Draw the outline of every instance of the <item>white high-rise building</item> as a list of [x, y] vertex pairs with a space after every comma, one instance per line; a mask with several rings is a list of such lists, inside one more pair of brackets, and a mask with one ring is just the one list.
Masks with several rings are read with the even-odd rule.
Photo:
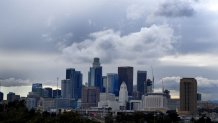
[[126, 106], [126, 102], [128, 102], [128, 95], [127, 86], [125, 82], [122, 82], [121, 86], [120, 87], [119, 96], [119, 100], [120, 106]]

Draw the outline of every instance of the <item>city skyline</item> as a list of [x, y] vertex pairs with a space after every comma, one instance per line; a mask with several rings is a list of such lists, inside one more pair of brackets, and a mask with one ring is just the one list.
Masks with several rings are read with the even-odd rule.
[[[0, 14], [2, 19], [0, 21], [0, 73], [1, 91], [7, 92], [18, 88], [21, 94], [25, 90], [27, 86], [38, 82], [44, 85], [56, 86], [56, 78], [65, 79], [65, 68], [74, 68], [83, 74], [83, 84], [88, 81], [88, 72], [95, 56], [101, 58], [102, 74], [104, 77], [108, 73], [117, 73], [118, 66], [130, 66], [134, 67], [133, 83], [136, 84], [137, 76], [137, 70], [148, 71], [147, 78], [151, 78], [151, 66], [153, 67], [155, 79], [155, 87], [156, 91], [161, 91], [163, 79], [165, 88], [170, 90], [174, 95], [178, 95], [180, 78], [185, 77], [192, 77], [197, 79], [199, 88], [197, 89], [202, 95], [203, 99], [210, 100], [218, 100], [218, 95], [216, 89], [218, 85], [218, 65], [217, 42], [218, 38], [216, 34], [217, 30], [218, 12], [217, 8], [218, 4], [217, 0], [209, 0], [205, 1], [201, 0], [157, 0], [159, 1], [139, 0], [133, 1], [129, 0], [113, 1], [103, 1], [95, 0], [91, 2], [86, 0], [76, 1], [65, 0], [61, 1], [44, 0], [32, 1], [24, 0], [11, 2], [11, 1], [0, 1]], [[59, 88], [61, 84], [59, 80]]]

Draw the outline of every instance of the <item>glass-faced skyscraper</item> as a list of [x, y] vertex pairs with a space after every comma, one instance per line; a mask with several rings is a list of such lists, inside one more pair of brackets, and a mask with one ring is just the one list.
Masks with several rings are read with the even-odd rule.
[[77, 100], [77, 99], [81, 98], [82, 88], [82, 73], [79, 71], [77, 71], [73, 68], [68, 68], [66, 71], [66, 80], [62, 80], [62, 86], [61, 84], [62, 92], [62, 97], [65, 98], [73, 98]]
[[42, 87], [42, 83], [35, 83], [33, 84], [32, 85], [32, 92], [33, 92], [38, 95], [41, 96], [42, 96], [42, 91], [43, 91]]
[[102, 67], [100, 65], [100, 59], [98, 58], [94, 58], [93, 66], [89, 68], [91, 69], [90, 70], [88, 74], [88, 83], [89, 87], [95, 87], [99, 88], [100, 92], [103, 92], [104, 91], [102, 79]]
[[120, 89], [118, 79], [118, 74], [114, 73], [108, 73], [107, 76], [107, 87], [106, 91], [108, 88], [108, 92], [111, 93], [115, 94], [115, 96], [118, 96], [119, 94], [119, 87]]
[[147, 71], [137, 71], [137, 91], [139, 92], [140, 96], [141, 99], [141, 96], [145, 93], [145, 89], [148, 89], [146, 88], [145, 87], [147, 79]]
[[133, 67], [127, 66], [125, 67], [118, 67], [118, 71], [119, 83], [119, 88], [122, 82], [125, 82], [126, 83], [128, 92], [128, 96], [132, 96], [133, 90]]

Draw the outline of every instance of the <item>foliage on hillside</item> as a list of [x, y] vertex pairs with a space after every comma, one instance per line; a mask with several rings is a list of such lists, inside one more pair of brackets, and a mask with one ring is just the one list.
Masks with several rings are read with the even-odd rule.
[[53, 113], [54, 114], [46, 112], [41, 113], [37, 111], [33, 110], [28, 111], [26, 107], [25, 106], [25, 102], [23, 101], [17, 102], [19, 101], [15, 101], [6, 105], [7, 104], [0, 105], [0, 123], [96, 123], [86, 118], [81, 117], [78, 113], [72, 112], [65, 112], [61, 114], [55, 115], [57, 114]]

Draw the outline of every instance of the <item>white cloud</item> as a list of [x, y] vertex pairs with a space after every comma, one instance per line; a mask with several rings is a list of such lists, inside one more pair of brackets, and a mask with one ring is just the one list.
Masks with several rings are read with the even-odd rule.
[[198, 4], [196, 4], [193, 6], [197, 9], [211, 12], [218, 13], [218, 6], [217, 8], [218, 4], [218, 1], [216, 0], [205, 0], [207, 1], [203, 0], [199, 0]]
[[173, 34], [174, 33], [172, 29], [167, 25], [162, 25], [160, 26], [154, 25], [150, 27], [144, 27], [138, 32], [131, 33], [128, 35], [120, 36], [122, 35], [118, 32], [114, 32], [113, 30], [108, 30], [97, 32], [90, 34], [90, 38], [86, 40], [81, 42], [75, 42], [70, 46], [66, 48], [63, 49], [63, 56], [68, 59], [72, 62], [76, 63], [80, 63], [84, 61], [85, 59], [90, 62], [93, 57], [100, 57], [103, 61], [105, 63], [110, 62], [112, 59], [114, 63], [115, 62], [121, 60], [126, 61], [135, 59], [131, 63], [143, 62], [145, 63], [149, 61], [151, 61], [163, 55], [167, 54], [173, 50], [173, 45], [175, 42], [175, 38]]

